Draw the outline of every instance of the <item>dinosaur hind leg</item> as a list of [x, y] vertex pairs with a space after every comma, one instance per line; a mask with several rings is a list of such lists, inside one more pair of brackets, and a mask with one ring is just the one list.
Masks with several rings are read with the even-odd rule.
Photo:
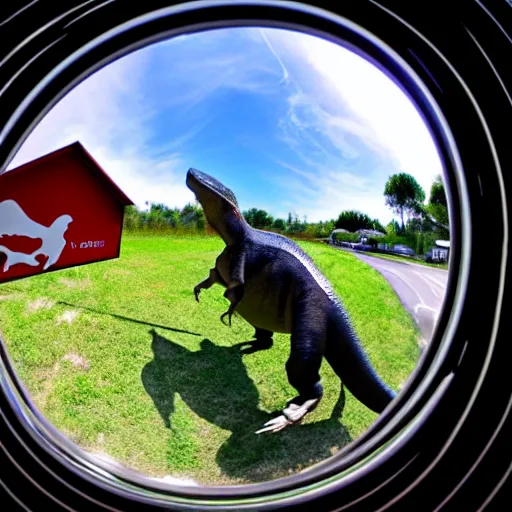
[[255, 344], [252, 346], [257, 345], [257, 347], [262, 349], [271, 348], [273, 344], [273, 332], [268, 330], [256, 327], [254, 335], [255, 339]]
[[243, 350], [243, 353], [248, 354], [263, 350], [269, 350], [273, 345], [273, 332], [268, 330], [255, 327], [254, 340], [243, 342], [238, 345], [241, 347], [248, 347]]
[[323, 341], [321, 335], [308, 327], [304, 328], [296, 328], [292, 331], [291, 342], [292, 348], [290, 356], [286, 364], [286, 370], [289, 383], [300, 393], [289, 402], [282, 415], [269, 421], [265, 424], [266, 428], [260, 430], [256, 433], [267, 431], [276, 432], [291, 424], [299, 422], [310, 412], [316, 408], [323, 395], [323, 388], [320, 382], [320, 369], [323, 355], [322, 351]]

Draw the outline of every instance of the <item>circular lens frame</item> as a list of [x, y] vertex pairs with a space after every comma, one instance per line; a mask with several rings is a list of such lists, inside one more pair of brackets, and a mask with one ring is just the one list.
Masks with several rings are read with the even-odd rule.
[[[162, 8], [145, 6], [146, 12], [129, 11], [115, 12], [109, 2], [77, 6], [62, 15], [46, 30], [14, 48], [0, 63], [7, 66], [24, 52], [33, 56], [2, 85], [3, 105], [7, 105], [1, 131], [0, 169], [4, 170], [32, 129], [63, 96], [92, 73], [116, 59], [150, 44], [175, 36], [230, 27], [257, 26], [294, 30], [317, 36], [348, 48], [371, 62], [389, 76], [414, 103], [430, 130], [444, 167], [450, 219], [451, 249], [448, 287], [433, 337], [420, 362], [397, 397], [366, 432], [337, 454], [299, 474], [259, 484], [223, 487], [187, 487], [168, 484], [136, 473], [82, 451], [41, 415], [16, 375], [2, 342], [1, 388], [18, 421], [34, 441], [69, 471], [114, 494], [147, 503], [172, 504], [178, 508], [238, 510], [292, 505], [346, 489], [347, 505], [361, 500], [361, 492], [350, 502], [353, 486], [386, 467], [388, 475], [396, 476], [416, 460], [414, 452], [404, 455], [405, 447], [415, 443], [425, 424], [432, 420], [446, 395], [458, 389], [457, 374], [471, 373], [474, 386], [466, 390], [468, 408], [461, 410], [462, 418], [479, 391], [494, 343], [492, 313], [484, 345], [476, 352], [470, 342], [468, 304], [482, 293], [475, 275], [482, 260], [481, 250], [473, 244], [476, 217], [484, 207], [475, 200], [475, 186], [499, 187], [501, 169], [483, 116], [473, 95], [443, 53], [415, 28], [392, 12], [374, 2], [366, 13], [354, 6], [345, 6], [343, 16], [308, 4], [295, 2], [207, 1], [200, 0]], [[472, 110], [464, 123], [488, 143], [484, 155], [496, 173], [484, 176], [476, 170], [471, 158], [475, 148], [457, 145], [465, 126], [454, 117], [457, 107]], [[507, 239], [503, 204], [496, 204], [490, 215], [503, 234], [503, 242], [492, 250], [492, 260], [503, 271]], [[487, 298], [492, 297], [495, 315], [499, 310], [504, 272], [491, 275], [483, 289]], [[462, 421], [454, 419], [446, 428], [456, 432]], [[463, 366], [468, 357], [477, 358], [480, 353], [482, 359]], [[445, 442], [444, 432], [438, 431], [438, 446]], [[401, 39], [393, 36], [393, 29], [401, 30]], [[428, 70], [436, 66], [436, 79]], [[458, 106], [451, 109], [452, 95]]]

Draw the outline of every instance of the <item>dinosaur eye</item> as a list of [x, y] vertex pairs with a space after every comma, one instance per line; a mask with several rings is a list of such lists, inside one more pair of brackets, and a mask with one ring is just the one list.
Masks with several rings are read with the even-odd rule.
[[459, 154], [438, 101], [446, 101], [418, 55], [407, 52], [407, 59], [348, 22], [332, 34], [324, 27], [288, 26], [243, 22], [241, 26], [189, 31], [142, 44], [101, 68], [97, 67], [56, 102], [17, 149], [0, 182], [0, 319], [6, 358], [19, 398], [31, 404], [30, 413], [71, 458], [140, 485], [190, 498], [195, 491], [208, 497], [228, 485], [251, 497], [250, 485], [293, 486], [358, 468], [410, 427], [464, 354], [465, 337], [453, 338], [467, 271], [468, 205]]

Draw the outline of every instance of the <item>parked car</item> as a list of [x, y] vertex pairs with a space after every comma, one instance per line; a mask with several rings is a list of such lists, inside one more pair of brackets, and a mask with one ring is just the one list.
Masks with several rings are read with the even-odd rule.
[[415, 252], [409, 247], [405, 245], [401, 244], [395, 244], [391, 250], [391, 252], [403, 255], [407, 255], [414, 256]]
[[351, 243], [350, 245], [352, 249], [362, 251], [373, 251], [373, 246], [365, 243]]

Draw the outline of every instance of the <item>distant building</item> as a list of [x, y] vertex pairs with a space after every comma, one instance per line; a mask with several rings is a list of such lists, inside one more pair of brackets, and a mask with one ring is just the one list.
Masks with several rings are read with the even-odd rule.
[[450, 241], [444, 240], [435, 240], [435, 246], [427, 253], [425, 258], [427, 262], [434, 262], [436, 263], [447, 262], [449, 258], [450, 246]]
[[367, 238], [371, 237], [376, 238], [386, 236], [384, 235], [386, 234], [376, 230], [362, 229], [360, 229], [355, 232], [361, 235], [361, 236]]

